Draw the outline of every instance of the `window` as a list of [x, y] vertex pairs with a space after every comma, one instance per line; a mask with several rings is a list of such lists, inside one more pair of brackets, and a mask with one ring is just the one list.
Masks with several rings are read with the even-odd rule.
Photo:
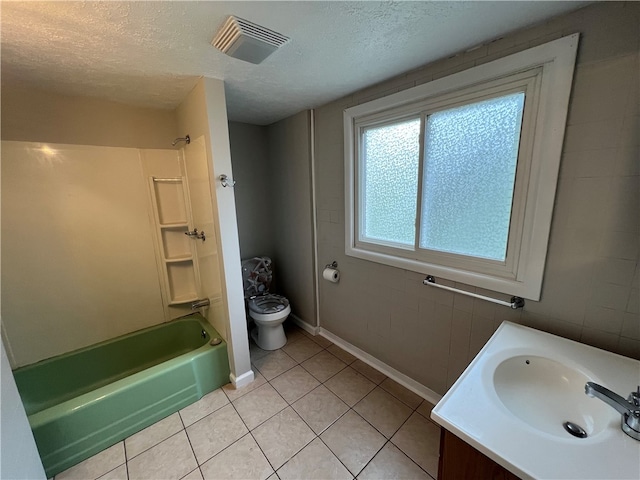
[[346, 254], [459, 282], [534, 300], [539, 300], [578, 36], [577, 34], [392, 95], [345, 110]]

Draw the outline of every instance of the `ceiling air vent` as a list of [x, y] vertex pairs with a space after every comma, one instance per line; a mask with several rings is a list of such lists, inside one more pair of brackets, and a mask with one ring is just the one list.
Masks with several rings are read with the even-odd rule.
[[282, 46], [289, 41], [289, 38], [271, 30], [238, 17], [230, 16], [223, 24], [214, 37], [212, 41], [212, 45], [226, 54], [232, 57], [255, 64], [259, 64], [267, 57]]

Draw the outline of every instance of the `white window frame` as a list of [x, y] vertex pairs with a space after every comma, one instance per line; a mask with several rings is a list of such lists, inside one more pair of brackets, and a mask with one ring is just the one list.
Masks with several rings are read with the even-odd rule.
[[[538, 301], [540, 297], [558, 174], [579, 35], [578, 33], [385, 97], [344, 110], [345, 186], [345, 253], [350, 256], [422, 273], [482, 288]], [[368, 242], [359, 237], [359, 154], [362, 129], [400, 119], [420, 116], [422, 120], [420, 147], [421, 159], [417, 180], [422, 183], [424, 121], [429, 113], [520, 89], [527, 89], [522, 128], [506, 261], [500, 262], [441, 252], [425, 251], [418, 248], [419, 238], [414, 247]], [[417, 216], [419, 220], [421, 198], [418, 198]], [[415, 233], [419, 237], [419, 225]]]

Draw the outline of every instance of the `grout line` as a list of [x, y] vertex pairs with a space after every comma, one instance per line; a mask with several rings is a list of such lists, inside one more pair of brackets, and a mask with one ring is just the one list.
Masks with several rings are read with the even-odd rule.
[[399, 447], [389, 440], [389, 444], [390, 443], [410, 461], [413, 463], [424, 472], [426, 473], [428, 477], [433, 478], [435, 478], [433, 476], [422, 467], [415, 461], [406, 453]]
[[[281, 469], [282, 468], [296, 455], [301, 451], [310, 443], [315, 439], [311, 440], [298, 450], [277, 469], [273, 465], [264, 451], [257, 440], [253, 435], [252, 431], [250, 431], [250, 432], [256, 443], [262, 452], [264, 456], [267, 460], [274, 472], [275, 473], [277, 474], [277, 470]], [[294, 413], [298, 414], [296, 413], [294, 409]], [[314, 434], [315, 436], [315, 431]]]
[[388, 443], [390, 443], [390, 440], [385, 438], [385, 442], [380, 448], [371, 458], [362, 468], [354, 478], [361, 474], [367, 467], [377, 456]]
[[[93, 477], [96, 479], [94, 480], [98, 480], [111, 472], [112, 472], [117, 469], [124, 465], [126, 466], [126, 459], [125, 462], [121, 464], [120, 464], [108, 471], [104, 473], [97, 477]], [[55, 477], [51, 477], [54, 479], [52, 480], [55, 480]], [[128, 478], [128, 473], [127, 476]]]
[[[198, 465], [196, 468], [192, 470], [182, 477], [180, 477], [180, 479], [184, 479], [185, 478], [189, 475], [195, 471], [200, 469]], [[202, 476], [202, 472], [200, 471], [200, 472]]]
[[127, 478], [127, 480], [129, 479], [129, 471], [128, 466], [129, 460], [127, 456], [126, 442], [124, 441], [127, 439], [123, 439], [125, 440], [122, 440], [123, 444], [125, 459], [125, 471]]
[[[248, 427], [233, 403], [232, 401], [231, 403], [232, 407], [236, 413], [247, 429], [249, 434], [252, 438], [260, 450], [262, 454], [267, 461], [269, 465], [272, 469], [275, 474], [276, 470], [257, 440], [253, 434], [253, 431], [250, 429]], [[264, 384], [268, 384], [269, 382], [268, 381]], [[244, 438], [244, 435], [243, 437], [240, 438]]]
[[[200, 464], [194, 448], [185, 426], [184, 420], [182, 418], [179, 411], [178, 410], [178, 415], [183, 428], [183, 430], [188, 441], [190, 447], [192, 451], [193, 456], [196, 462], [197, 468], [199, 468]], [[192, 425], [212, 414], [213, 412], [212, 412], [196, 422], [195, 421]]]
[[266, 454], [253, 434], [253, 432], [249, 430], [249, 436], [250, 434], [255, 443], [258, 447], [263, 456], [271, 468], [273, 472], [273, 474], [276, 474], [276, 470], [271, 462], [271, 461]]
[[198, 462], [196, 457], [196, 462], [198, 465], [198, 470], [202, 466], [207, 463], [211, 460], [216, 457], [223, 452], [230, 448], [251, 433], [248, 430], [247, 432], [237, 439], [210, 457], [209, 457], [200, 464]]
[[[345, 468], [354, 479], [358, 476], [357, 475], [353, 475], [351, 471], [344, 463], [333, 451], [320, 436], [321, 435], [317, 435], [317, 437], [327, 448], [331, 453]], [[331, 427], [326, 427], [328, 428], [323, 431], [323, 434], [327, 429]], [[338, 418], [342, 418], [344, 414], [343, 415]], [[362, 469], [361, 471], [357, 474], [361, 473]], [[346, 411], [345, 414], [347, 413]]]
[[[126, 462], [128, 462], [150, 450], [181, 431], [185, 430], [184, 427], [179, 431], [175, 432], [163, 439], [149, 446], [135, 455], [130, 458], [130, 459], [126, 457], [126, 445], [125, 441], [130, 438], [142, 432], [147, 429], [152, 427], [174, 415], [179, 413], [175, 411], [175, 413], [161, 419], [139, 431], [122, 440], [124, 444], [125, 448], [125, 458]], [[182, 420], [180, 417], [181, 422], [182, 424]]]
[[389, 442], [390, 443], [396, 448], [406, 457], [425, 473], [426, 473], [428, 477], [433, 478], [435, 478], [427, 471], [414, 460], [403, 450], [390, 439]]

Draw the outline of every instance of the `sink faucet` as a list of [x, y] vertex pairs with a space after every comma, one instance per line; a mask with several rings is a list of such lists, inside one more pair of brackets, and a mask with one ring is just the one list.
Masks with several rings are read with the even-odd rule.
[[587, 382], [585, 386], [585, 392], [588, 396], [597, 398], [603, 401], [615, 409], [622, 415], [621, 424], [622, 430], [628, 435], [635, 439], [640, 441], [640, 385], [636, 391], [631, 392], [626, 400], [621, 396], [602, 386], [593, 382]]

